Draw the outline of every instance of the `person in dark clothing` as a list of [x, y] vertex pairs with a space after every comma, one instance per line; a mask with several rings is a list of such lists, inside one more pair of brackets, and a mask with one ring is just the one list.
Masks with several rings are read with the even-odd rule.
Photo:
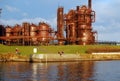
[[60, 52], [59, 50], [58, 54], [61, 56], [65, 53], [62, 51]]

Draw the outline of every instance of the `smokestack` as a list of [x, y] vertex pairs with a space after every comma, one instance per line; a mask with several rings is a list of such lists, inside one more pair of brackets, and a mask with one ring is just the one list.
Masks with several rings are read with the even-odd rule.
[[91, 10], [92, 4], [92, 0], [88, 0], [88, 6]]

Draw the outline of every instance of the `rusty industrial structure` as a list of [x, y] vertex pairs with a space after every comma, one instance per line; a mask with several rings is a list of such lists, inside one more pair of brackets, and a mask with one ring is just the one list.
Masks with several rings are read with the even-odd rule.
[[57, 11], [57, 31], [54, 31], [48, 23], [42, 22], [41, 22], [37, 25], [26, 22], [25, 21], [22, 25], [18, 25], [18, 24], [13, 27], [9, 26], [8, 26], [4, 28], [1, 24], [0, 29], [0, 41], [2, 41], [6, 43], [8, 45], [42, 45], [47, 45], [51, 44], [52, 41], [54, 45], [54, 41], [56, 40], [59, 42], [56, 44], [61, 45], [65, 45], [63, 44], [72, 45], [74, 44], [79, 45], [86, 45], [95, 44], [96, 38], [96, 36], [97, 32], [92, 30], [92, 23], [95, 22], [95, 11], [92, 10], [92, 0], [88, 0], [88, 6], [84, 5], [80, 6], [77, 6], [75, 10], [73, 9], [71, 9], [68, 13], [64, 13], [64, 9], [63, 7], [59, 7]]
[[6, 29], [5, 31], [5, 33], [6, 31], [5, 36], [1, 37], [5, 42], [7, 45], [12, 45], [10, 44], [15, 45], [17, 44], [18, 45], [39, 45], [37, 44], [44, 45], [48, 45], [51, 40], [53, 40], [53, 35], [52, 37], [53, 33], [52, 35], [53, 31], [52, 28], [47, 23], [41, 22], [40, 21], [39, 25], [32, 24], [25, 22], [21, 25], [23, 26], [17, 25], [16, 25], [13, 27], [8, 26], [4, 29]]
[[[58, 35], [58, 44], [64, 44], [64, 40], [65, 40], [67, 44], [74, 44], [83, 45], [94, 44], [95, 42], [95, 36], [94, 36], [96, 33], [96, 31], [92, 31], [92, 23], [95, 22], [95, 11], [92, 11], [91, 4], [92, 6], [91, 1], [92, 0], [89, 0], [88, 3], [88, 8], [86, 5], [80, 6], [82, 7], [78, 6], [77, 5], [76, 10], [71, 9], [67, 14], [64, 14], [64, 9], [63, 7], [59, 7], [58, 10], [57, 17], [58, 15], [57, 19], [58, 17], [57, 21]], [[66, 34], [66, 39], [64, 39], [63, 31], [65, 30]]]

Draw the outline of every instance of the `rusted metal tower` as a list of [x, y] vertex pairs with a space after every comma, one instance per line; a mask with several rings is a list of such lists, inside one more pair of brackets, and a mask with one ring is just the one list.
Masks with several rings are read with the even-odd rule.
[[58, 43], [59, 45], [63, 45], [64, 43], [64, 8], [63, 7], [59, 7], [57, 11], [57, 35]]
[[[94, 44], [95, 42], [95, 35], [94, 35], [95, 33], [92, 28], [92, 23], [95, 22], [95, 11], [92, 10], [92, 0], [88, 0], [88, 6], [85, 5], [79, 6], [76, 7], [76, 10], [72, 9], [66, 14], [64, 14], [63, 7], [59, 7], [58, 9], [57, 16], [57, 26], [58, 42], [59, 46], [61, 43], [62, 45], [65, 40], [66, 42], [66, 44], [72, 44], [85, 45]], [[64, 28], [65, 26], [66, 37], [64, 40]]]
[[77, 7], [77, 26], [78, 24], [77, 31], [78, 29], [77, 33], [77, 37], [78, 41], [77, 39], [77, 44], [82, 45], [94, 44], [95, 40], [95, 38], [93, 34], [95, 33], [92, 31], [92, 23], [95, 22], [95, 10], [94, 12], [91, 8], [92, 2], [92, 0], [88, 0], [88, 7], [85, 5], [84, 5], [81, 7]]

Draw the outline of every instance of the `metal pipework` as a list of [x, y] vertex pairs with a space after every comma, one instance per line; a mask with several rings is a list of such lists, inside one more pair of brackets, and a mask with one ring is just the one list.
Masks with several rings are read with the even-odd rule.
[[95, 11], [92, 11], [92, 17], [93, 15], [92, 20], [93, 24], [96, 20], [94, 19], [96, 19], [96, 15]]
[[88, 0], [88, 8], [90, 8], [91, 10], [92, 4], [92, 0]]

